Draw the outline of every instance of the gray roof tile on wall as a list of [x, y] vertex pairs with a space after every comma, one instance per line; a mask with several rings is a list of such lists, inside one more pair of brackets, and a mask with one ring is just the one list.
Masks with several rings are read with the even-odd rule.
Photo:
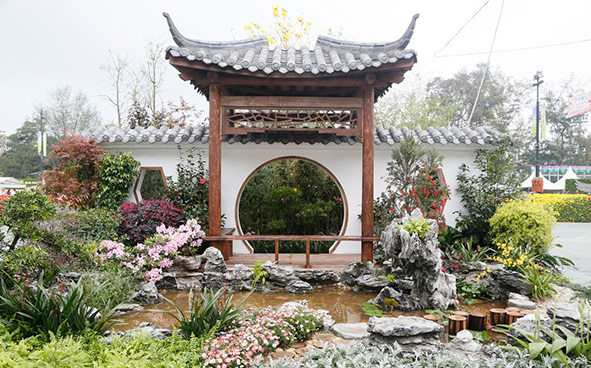
[[[377, 127], [374, 132], [374, 141], [376, 145], [386, 144], [392, 146], [406, 139], [411, 138], [418, 142], [431, 145], [437, 144], [442, 145], [452, 144], [457, 145], [476, 145], [495, 144], [500, 134], [494, 129], [485, 126], [472, 129], [466, 128], [460, 129], [456, 127], [444, 128], [432, 128], [422, 129], [418, 127], [411, 129], [404, 127], [400, 128], [390, 127]], [[209, 132], [207, 127], [201, 126], [192, 126], [168, 128], [164, 127], [158, 129], [152, 126], [147, 128], [137, 127], [133, 129], [127, 127], [120, 129], [116, 127], [99, 127], [82, 132], [83, 136], [94, 139], [99, 143], [148, 144], [180, 144], [184, 142], [190, 144], [207, 144], [209, 140]], [[299, 144], [303, 143], [314, 144], [318, 143], [326, 145], [331, 143], [338, 144], [345, 143], [352, 145], [360, 141], [358, 137], [337, 136], [333, 134], [319, 134], [313, 131], [307, 132], [294, 132], [287, 130], [283, 131], [271, 131], [267, 133], [250, 133], [246, 135], [233, 135], [225, 136], [224, 140], [231, 144], [264, 143], [280, 143], [284, 144], [293, 143]]]
[[315, 48], [311, 50], [306, 47], [299, 49], [291, 47], [283, 51], [280, 47], [270, 50], [267, 38], [263, 36], [242, 40], [218, 42], [194, 40], [184, 37], [178, 30], [167, 13], [163, 13], [168, 23], [170, 32], [177, 46], [166, 48], [166, 58], [173, 57], [183, 57], [190, 61], [199, 61], [205, 64], [212, 64], [224, 68], [232, 68], [236, 70], [247, 70], [251, 72], [261, 71], [267, 74], [294, 72], [298, 74], [309, 73], [313, 74], [341, 72], [345, 73], [356, 70], [363, 70], [369, 67], [378, 67], [384, 64], [395, 63], [402, 59], [417, 59], [416, 51], [405, 49], [412, 36], [418, 14], [414, 16], [408, 28], [401, 38], [394, 42], [380, 43], [363, 43], [339, 40], [325, 36], [318, 36]]

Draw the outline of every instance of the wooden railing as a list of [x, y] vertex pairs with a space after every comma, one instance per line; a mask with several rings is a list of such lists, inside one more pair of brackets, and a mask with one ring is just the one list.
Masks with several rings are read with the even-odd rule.
[[[322, 235], [223, 235], [219, 236], [206, 236], [205, 241], [230, 243], [234, 240], [261, 241], [275, 241], [275, 262], [279, 263], [279, 241], [306, 241], [306, 263], [305, 268], [311, 268], [310, 255], [310, 241], [378, 241], [380, 238], [376, 236], [369, 237], [355, 236]], [[222, 250], [223, 255], [227, 255], [227, 250]]]

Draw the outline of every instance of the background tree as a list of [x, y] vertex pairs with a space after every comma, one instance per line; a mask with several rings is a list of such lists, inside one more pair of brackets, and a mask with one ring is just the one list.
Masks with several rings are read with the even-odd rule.
[[[15, 133], [7, 137], [6, 149], [0, 156], [0, 172], [2, 176], [8, 176], [18, 178], [28, 178], [39, 174], [40, 168], [40, 161], [37, 150], [37, 135], [40, 125], [38, 119], [32, 121], [28, 120], [24, 122], [22, 126], [17, 129]], [[48, 152], [52, 152], [52, 145], [59, 141], [54, 137], [49, 136], [47, 140], [48, 148]], [[44, 169], [52, 167], [52, 162], [46, 159]]]
[[167, 65], [163, 56], [165, 48], [164, 44], [158, 42], [150, 41], [146, 46], [145, 60], [140, 70], [140, 74], [143, 80], [138, 85], [143, 87], [141, 91], [134, 91], [134, 97], [138, 95], [138, 92], [143, 93], [149, 110], [150, 110], [153, 117], [158, 114], [158, 98], [164, 79], [164, 75]]
[[46, 117], [46, 127], [55, 137], [65, 137], [66, 135], [81, 131], [100, 124], [100, 114], [94, 105], [90, 104], [88, 97], [82, 92], [73, 93], [71, 86], [58, 86], [50, 94], [49, 103], [45, 106], [39, 106], [38, 110], [43, 110]]
[[129, 78], [130, 78], [129, 62], [127, 57], [122, 57], [116, 53], [110, 50], [109, 53], [110, 56], [107, 64], [101, 66], [101, 70], [105, 72], [113, 88], [113, 95], [102, 95], [116, 110], [118, 127], [121, 128], [123, 123], [123, 115], [129, 105], [128, 101], [129, 99], [127, 95], [130, 88]]

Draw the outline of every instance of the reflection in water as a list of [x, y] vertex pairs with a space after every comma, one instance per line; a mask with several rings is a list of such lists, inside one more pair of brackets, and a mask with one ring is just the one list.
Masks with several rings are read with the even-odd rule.
[[[253, 293], [246, 299], [245, 308], [253, 307], [260, 308], [271, 306], [279, 306], [285, 302], [306, 299], [311, 308], [328, 310], [336, 323], [348, 323], [367, 322], [369, 318], [363, 313], [361, 304], [376, 296], [376, 293], [346, 291], [332, 287], [324, 288], [316, 287], [314, 292], [309, 294], [293, 294], [282, 291], [270, 292], [265, 294]], [[141, 322], [151, 322], [163, 328], [171, 328], [175, 323], [175, 319], [168, 313], [177, 314], [175, 307], [167, 301], [151, 306], [146, 306], [144, 311], [129, 313], [119, 318], [120, 322], [115, 325], [114, 329], [123, 331], [137, 327]], [[471, 312], [475, 311], [488, 313], [491, 308], [506, 308], [506, 302], [502, 301], [476, 301], [475, 305], [460, 306], [460, 310]], [[188, 291], [170, 290], [162, 291], [163, 296], [177, 304], [181, 310], [186, 311], [188, 307]], [[413, 316], [421, 316], [425, 314], [423, 311], [409, 312], [396, 311], [385, 315], [393, 317], [401, 315]], [[249, 292], [239, 292], [234, 294], [234, 304], [239, 303], [241, 299], [247, 296]]]

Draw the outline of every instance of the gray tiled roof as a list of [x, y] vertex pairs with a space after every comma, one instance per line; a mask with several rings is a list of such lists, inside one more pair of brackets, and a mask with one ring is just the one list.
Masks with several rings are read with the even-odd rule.
[[341, 72], [345, 73], [370, 67], [378, 67], [384, 64], [395, 63], [401, 59], [416, 59], [416, 52], [412, 50], [405, 50], [412, 36], [418, 13], [414, 16], [408, 28], [401, 38], [396, 41], [387, 43], [365, 43], [344, 41], [325, 36], [318, 36], [315, 48], [311, 50], [306, 47], [300, 49], [290, 48], [283, 50], [279, 47], [269, 49], [267, 37], [261, 36], [243, 40], [224, 42], [213, 42], [188, 39], [179, 32], [168, 14], [164, 13], [168, 23], [170, 31], [177, 47], [167, 47], [166, 52], [166, 58], [173, 57], [183, 57], [190, 61], [200, 61], [206, 64], [213, 64], [223, 68], [232, 68], [236, 70], [261, 71], [267, 74], [278, 72], [284, 74], [290, 72], [294, 72], [298, 74], [309, 73], [313, 74]]
[[[387, 144], [391, 146], [407, 138], [412, 138], [419, 142], [432, 145], [436, 144], [473, 145], [495, 144], [499, 133], [490, 127], [478, 127], [474, 129], [466, 128], [461, 129], [456, 127], [444, 128], [436, 128], [430, 127], [424, 130], [420, 128], [411, 129], [404, 127], [399, 129], [393, 127], [387, 128], [377, 127], [374, 134], [374, 141], [376, 145]], [[133, 128], [99, 127], [85, 131], [81, 134], [86, 137], [95, 139], [99, 143], [134, 143], [139, 144], [144, 143], [153, 144], [158, 142], [163, 143], [179, 144], [185, 142], [189, 144], [198, 143], [207, 144], [209, 140], [209, 133], [208, 128], [201, 126], [196, 127], [188, 126], [184, 128], [177, 127], [169, 128], [163, 127], [159, 129], [153, 127], [143, 128], [139, 127]], [[358, 137], [337, 136], [332, 134], [319, 134], [313, 131], [309, 132], [295, 132], [287, 130], [285, 131], [271, 131], [267, 133], [252, 133], [243, 136], [233, 135], [224, 137], [225, 141], [231, 144], [238, 143], [245, 144], [251, 142], [258, 144], [265, 142], [270, 143], [294, 143], [298, 144], [305, 143], [313, 144], [318, 143], [326, 144], [333, 143], [337, 144], [346, 143], [352, 145], [360, 141]]]

